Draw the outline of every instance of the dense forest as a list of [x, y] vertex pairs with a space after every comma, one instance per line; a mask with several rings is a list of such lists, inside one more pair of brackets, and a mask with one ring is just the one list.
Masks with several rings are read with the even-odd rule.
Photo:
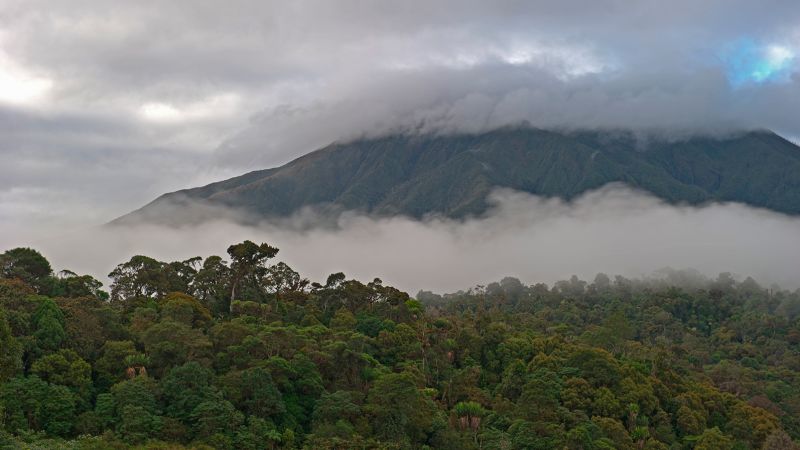
[[422, 291], [414, 298], [375, 279], [367, 284], [333, 273], [323, 284], [307, 280], [284, 263], [275, 262], [277, 248], [247, 241], [228, 247], [228, 255], [168, 262], [138, 255], [112, 269], [107, 293], [97, 279], [67, 271], [55, 273], [40, 252], [23, 247], [4, 252], [0, 261], [0, 448], [120, 449], [125, 448], [322, 449], [793, 449], [800, 438], [800, 293], [763, 287], [751, 279], [737, 281], [726, 273], [711, 281], [691, 272], [667, 272], [648, 281], [598, 275], [591, 283], [574, 278], [553, 284], [527, 286], [512, 278], [445, 296]]

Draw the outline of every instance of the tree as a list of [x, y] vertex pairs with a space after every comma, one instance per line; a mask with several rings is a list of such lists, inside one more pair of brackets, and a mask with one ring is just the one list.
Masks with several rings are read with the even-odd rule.
[[42, 429], [43, 424], [42, 411], [42, 405], [49, 392], [49, 387], [47, 383], [35, 376], [14, 378], [0, 386], [0, 401], [4, 414], [4, 426], [11, 432], [16, 433], [29, 430], [37, 431]]
[[256, 291], [260, 290], [258, 280], [266, 274], [265, 261], [272, 258], [277, 254], [279, 250], [265, 243], [258, 245], [251, 241], [247, 240], [241, 243], [232, 245], [228, 247], [227, 252], [231, 257], [230, 276], [230, 305], [235, 300], [240, 286], [243, 280], [248, 279], [255, 288]]
[[285, 413], [280, 416], [279, 422], [283, 425], [297, 429], [303, 429], [308, 428], [315, 403], [318, 398], [324, 390], [320, 374], [315, 363], [303, 354], [296, 354], [292, 359], [288, 361], [280, 357], [269, 358], [262, 366], [269, 373], [282, 396], [285, 407]]
[[685, 405], [682, 405], [678, 410], [676, 414], [676, 423], [679, 431], [685, 435], [696, 435], [702, 433], [706, 426], [706, 420], [700, 412]]
[[741, 402], [734, 406], [730, 415], [730, 422], [728, 425], [728, 432], [737, 438], [748, 441], [755, 448], [760, 447], [769, 435], [779, 428], [779, 424], [778, 420], [774, 415], [763, 409], [751, 406]]
[[613, 448], [624, 449], [634, 449], [634, 444], [633, 440], [624, 426], [621, 421], [612, 418], [593, 416], [591, 420], [600, 430], [603, 436], [608, 439], [613, 443]]
[[63, 314], [56, 304], [51, 299], [47, 298], [40, 305], [37, 309], [33, 317], [33, 322], [35, 329], [34, 335], [38, 352], [51, 352], [60, 348], [66, 336], [64, 328], [64, 318]]
[[108, 294], [100, 289], [103, 284], [99, 281], [89, 275], [78, 275], [74, 272], [67, 270], [63, 270], [58, 273], [56, 287], [56, 291], [52, 295], [56, 296], [73, 298], [82, 297], [94, 297], [104, 299], [108, 299]]
[[163, 423], [161, 418], [143, 407], [128, 404], [122, 407], [120, 413], [120, 419], [118, 428], [118, 432], [127, 443], [134, 444], [140, 444], [151, 438], [155, 437], [162, 427]]
[[620, 379], [619, 365], [610, 353], [596, 348], [588, 348], [579, 350], [572, 354], [567, 363], [568, 366], [575, 367], [581, 371], [581, 376], [596, 387], [603, 386], [614, 386]]
[[317, 401], [313, 415], [313, 431], [315, 435], [324, 437], [333, 436], [340, 436], [339, 430], [346, 428], [342, 423], [351, 425], [348, 427], [351, 435], [353, 431], [352, 423], [362, 414], [362, 409], [358, 402], [359, 397], [364, 397], [356, 392], [338, 390], [333, 393], [323, 393], [319, 400]]
[[57, 303], [64, 315], [65, 346], [73, 350], [86, 360], [91, 361], [96, 359], [103, 345], [108, 341], [124, 336], [128, 334], [121, 317], [121, 311], [113, 307], [106, 302], [96, 297], [80, 297], [82, 298], [58, 299]]
[[455, 405], [453, 410], [457, 419], [457, 428], [462, 431], [469, 431], [473, 434], [475, 442], [477, 443], [477, 438], [482, 419], [486, 415], [486, 411], [479, 403], [471, 401], [460, 402]]
[[25, 378], [15, 378], [0, 386], [0, 404], [5, 412], [5, 420], [7, 429], [14, 432], [35, 431], [43, 431], [54, 436], [65, 436], [71, 433], [75, 423], [76, 401], [74, 394], [67, 387], [48, 384], [37, 377], [33, 376]]
[[92, 383], [91, 376], [91, 366], [74, 351], [67, 349], [62, 349], [57, 352], [46, 355], [34, 362], [31, 367], [30, 372], [45, 381], [49, 383], [67, 387], [76, 395], [82, 399], [88, 402], [91, 392]]
[[387, 374], [377, 379], [369, 393], [366, 410], [370, 415], [375, 433], [379, 437], [395, 442], [408, 442], [412, 444], [421, 441], [430, 429], [432, 422], [432, 413], [433, 405], [430, 399], [423, 396], [417, 387], [413, 377], [408, 372]]
[[13, 377], [19, 373], [22, 368], [22, 346], [12, 334], [4, 313], [0, 308], [0, 384]]
[[94, 411], [96, 419], [99, 423], [101, 429], [104, 429], [116, 422], [116, 415], [115, 413], [116, 407], [113, 395], [109, 393], [101, 393], [96, 398]]
[[65, 436], [70, 435], [75, 424], [76, 400], [75, 396], [66, 386], [50, 385], [47, 391], [47, 396], [43, 399], [41, 407], [41, 418], [43, 425], [44, 431], [49, 434], [59, 436]]
[[234, 438], [234, 445], [236, 449], [251, 450], [260, 450], [273, 449], [285, 440], [283, 434], [279, 432], [271, 422], [260, 418], [251, 416], [246, 419], [246, 426], [241, 427]]
[[195, 408], [205, 401], [216, 398], [217, 391], [212, 385], [214, 373], [195, 362], [189, 362], [180, 366], [172, 368], [160, 383], [165, 405], [165, 415], [178, 419], [188, 425], [191, 424], [191, 417]]
[[33, 249], [20, 247], [9, 250], [0, 255], [0, 276], [7, 278], [18, 278], [36, 289], [39, 293], [46, 293], [45, 290], [50, 287], [49, 279], [52, 274], [52, 269], [48, 260], [37, 251]]
[[132, 378], [136, 376], [147, 376], [147, 372], [146, 368], [149, 363], [149, 358], [145, 355], [137, 352], [129, 355], [124, 358], [124, 365], [126, 366], [125, 373], [128, 378]]
[[196, 299], [189, 295], [178, 292], [173, 292], [166, 295], [162, 302], [161, 309], [162, 320], [169, 320], [187, 325], [191, 327], [200, 328], [206, 326], [212, 319], [210, 311]]
[[355, 316], [348, 310], [343, 307], [336, 311], [329, 324], [329, 328], [339, 331], [349, 331], [354, 329], [357, 323]]
[[765, 440], [761, 450], [796, 450], [800, 449], [800, 445], [794, 442], [786, 432], [782, 430], [775, 430]]
[[595, 399], [592, 403], [592, 412], [596, 415], [608, 417], [619, 417], [623, 414], [623, 409], [619, 401], [612, 391], [605, 387], [601, 387], [594, 392]]
[[108, 276], [112, 279], [111, 288], [111, 299], [115, 301], [135, 299], [160, 298], [170, 292], [189, 292], [193, 278], [196, 273], [195, 266], [201, 258], [197, 257], [183, 261], [167, 263], [142, 255], [136, 255], [127, 262], [118, 265]]
[[309, 283], [309, 280], [301, 277], [300, 274], [283, 262], [280, 262], [269, 267], [263, 280], [264, 284], [275, 294], [276, 301], [280, 300], [286, 293], [293, 292], [303, 291]]
[[133, 406], [142, 409], [152, 415], [158, 415], [159, 412], [156, 397], [157, 386], [154, 380], [148, 377], [136, 377], [131, 379], [120, 382], [111, 387], [110, 392], [113, 399], [113, 403], [118, 414], [127, 406]]
[[522, 449], [545, 450], [563, 448], [566, 436], [562, 425], [546, 422], [533, 422], [522, 420], [517, 420], [510, 425], [508, 430], [511, 440], [513, 449]]
[[151, 326], [142, 334], [141, 338], [155, 375], [160, 376], [173, 366], [183, 364], [189, 361], [197, 361], [207, 365], [211, 356], [211, 343], [206, 335], [200, 330], [191, 328], [185, 324], [168, 321], [164, 321]]
[[244, 416], [228, 401], [218, 397], [202, 402], [193, 409], [191, 416], [191, 420], [194, 425], [194, 431], [196, 435], [202, 438], [211, 436], [218, 433], [234, 435], [233, 433], [244, 421]]
[[537, 370], [531, 375], [529, 380], [525, 385], [518, 402], [519, 408], [519, 412], [527, 419], [533, 421], [552, 421], [556, 419], [557, 410], [560, 405], [561, 381], [557, 375], [550, 370], [542, 368]]
[[97, 374], [97, 383], [100, 388], [107, 388], [125, 378], [129, 367], [126, 363], [128, 357], [141, 354], [136, 349], [133, 341], [107, 341], [103, 346], [101, 350], [101, 356], [94, 363], [94, 369]]
[[731, 439], [720, 431], [718, 427], [704, 430], [696, 442], [695, 450], [727, 450], [731, 448], [733, 443]]
[[223, 379], [223, 390], [230, 401], [240, 410], [251, 416], [255, 416], [264, 419], [275, 418], [285, 412], [286, 408], [283, 399], [274, 382], [271, 375], [262, 367], [254, 367], [242, 371], [229, 373]]
[[194, 293], [209, 310], [218, 315], [227, 312], [228, 294], [229, 296], [228, 286], [230, 275], [230, 270], [220, 256], [210, 256], [204, 260], [203, 264], [194, 277], [193, 284]]
[[108, 276], [112, 281], [111, 286], [111, 299], [116, 301], [144, 297], [151, 297], [167, 291], [166, 280], [163, 271], [165, 264], [152, 258], [141, 255], [135, 255], [127, 262], [118, 265]]

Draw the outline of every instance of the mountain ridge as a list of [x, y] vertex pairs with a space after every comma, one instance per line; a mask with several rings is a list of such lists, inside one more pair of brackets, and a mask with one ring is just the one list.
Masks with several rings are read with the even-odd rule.
[[[652, 140], [645, 145], [630, 132], [577, 131], [570, 133], [516, 126], [475, 134], [446, 135], [394, 135], [332, 144], [299, 157], [282, 166], [248, 172], [240, 176], [202, 186], [165, 194], [143, 207], [111, 222], [117, 224], [141, 222], [175, 225], [213, 220], [217, 206], [238, 211], [250, 220], [285, 218], [309, 206], [328, 214], [351, 209], [375, 216], [403, 215], [418, 218], [435, 214], [457, 219], [481, 214], [488, 209], [487, 196], [493, 188], [507, 188], [545, 197], [557, 197], [567, 200], [610, 183], [620, 183], [648, 192], [672, 204], [684, 203], [694, 205], [710, 202], [738, 202], [792, 215], [800, 214], [800, 147], [768, 130], [743, 132], [725, 137], [693, 137], [678, 141]], [[208, 207], [204, 212], [190, 211], [196, 205]]]

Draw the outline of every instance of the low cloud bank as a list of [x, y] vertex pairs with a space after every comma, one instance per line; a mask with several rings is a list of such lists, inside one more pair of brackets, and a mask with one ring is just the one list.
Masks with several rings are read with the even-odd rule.
[[[709, 276], [728, 271], [742, 278], [750, 275], [766, 286], [773, 283], [792, 289], [800, 287], [796, 261], [800, 251], [800, 219], [738, 204], [711, 204], [699, 207], [668, 205], [654, 197], [614, 184], [581, 196], [572, 202], [542, 198], [508, 190], [496, 190], [491, 196], [494, 207], [486, 216], [460, 221], [438, 218], [417, 221], [403, 217], [378, 219], [350, 213], [339, 217], [337, 227], [307, 228], [309, 216], [297, 217], [298, 227], [290, 221], [246, 227], [226, 218], [185, 229], [146, 225], [109, 227], [74, 232], [44, 239], [27, 239], [24, 230], [0, 237], [0, 248], [27, 245], [42, 251], [58, 270], [64, 268], [92, 274], [102, 280], [119, 263], [138, 253], [164, 260], [178, 260], [194, 256], [223, 255], [229, 244], [247, 239], [267, 242], [282, 249], [278, 257], [312, 280], [324, 280], [328, 274], [343, 270], [347, 276], [367, 280], [378, 277], [388, 283], [415, 294], [419, 289], [448, 292], [513, 276], [526, 283], [553, 282], [574, 275], [591, 280], [597, 272], [643, 277], [665, 267], [695, 269]], [[40, 229], [30, 236], [43, 236]]]

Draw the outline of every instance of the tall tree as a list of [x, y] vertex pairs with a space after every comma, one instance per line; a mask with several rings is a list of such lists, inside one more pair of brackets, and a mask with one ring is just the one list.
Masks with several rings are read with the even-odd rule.
[[33, 287], [40, 293], [47, 293], [46, 290], [50, 285], [52, 270], [50, 263], [42, 254], [33, 249], [20, 247], [9, 250], [0, 255], [0, 275], [6, 278], [19, 278]]
[[62, 312], [52, 299], [47, 299], [43, 300], [33, 316], [33, 322], [35, 330], [34, 334], [37, 350], [40, 352], [48, 352], [55, 351], [60, 348], [66, 336], [64, 328], [64, 316]]
[[259, 290], [259, 279], [265, 275], [266, 271], [265, 261], [277, 255], [280, 250], [265, 243], [258, 245], [248, 239], [243, 242], [228, 247], [227, 252], [231, 258], [230, 302], [233, 303], [243, 280], [250, 281], [255, 290]]
[[4, 313], [0, 308], [0, 383], [2, 383], [18, 374], [22, 367], [22, 346], [12, 334]]

